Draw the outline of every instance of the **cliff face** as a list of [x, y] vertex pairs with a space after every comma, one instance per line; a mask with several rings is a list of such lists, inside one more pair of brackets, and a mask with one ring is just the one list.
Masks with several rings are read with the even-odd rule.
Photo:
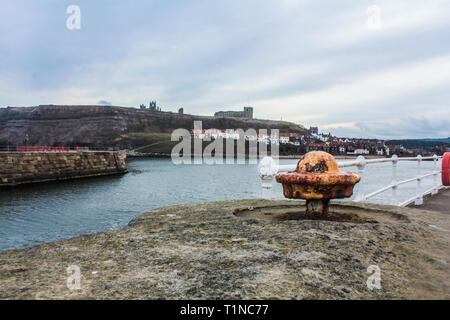
[[127, 134], [143, 132], [149, 133], [165, 133], [170, 134], [174, 129], [181, 128], [192, 129], [194, 120], [203, 120], [203, 128], [230, 129], [280, 129], [280, 132], [296, 132], [302, 134], [306, 133], [304, 129], [292, 123], [275, 121], [204, 117], [191, 115], [166, 112], [160, 112], [121, 107], [101, 106], [65, 106], [48, 105], [35, 107], [17, 107], [0, 109], [0, 145], [25, 145], [28, 134], [28, 145], [65, 146], [88, 146], [93, 147], [116, 146], [123, 147], [131, 145], [135, 147], [140, 145], [123, 139]]

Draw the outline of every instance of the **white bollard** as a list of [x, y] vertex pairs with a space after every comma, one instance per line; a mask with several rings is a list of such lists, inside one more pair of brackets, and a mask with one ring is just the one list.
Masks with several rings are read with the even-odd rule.
[[264, 157], [259, 163], [258, 167], [258, 171], [261, 181], [262, 188], [266, 189], [270, 189], [272, 188], [272, 184], [275, 176], [278, 172], [279, 166], [277, 161], [270, 157]]
[[[363, 182], [361, 181], [357, 185], [357, 193], [355, 197], [354, 201], [359, 202], [364, 202], [365, 200], [365, 195], [364, 191]], [[359, 162], [357, 166], [358, 170], [358, 173], [361, 177], [361, 179], [362, 180], [366, 164], [366, 159], [363, 157], [365, 156], [359, 155], [356, 160]]]

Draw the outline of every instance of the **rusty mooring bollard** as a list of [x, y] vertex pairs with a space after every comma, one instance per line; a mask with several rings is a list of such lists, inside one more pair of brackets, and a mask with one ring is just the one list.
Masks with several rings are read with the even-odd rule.
[[320, 151], [315, 151], [307, 153], [298, 163], [296, 171], [277, 174], [276, 181], [282, 184], [285, 198], [297, 198], [306, 199], [306, 216], [321, 218], [325, 218], [329, 216], [329, 211], [328, 207], [330, 199], [350, 197], [353, 193], [353, 186], [361, 180], [360, 175], [352, 173], [341, 172], [334, 157], [328, 153]]

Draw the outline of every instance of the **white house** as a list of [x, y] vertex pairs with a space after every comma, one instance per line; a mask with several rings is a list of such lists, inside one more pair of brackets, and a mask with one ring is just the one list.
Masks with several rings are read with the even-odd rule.
[[365, 149], [355, 149], [354, 154], [361, 154], [359, 155], [365, 154], [369, 154], [369, 150]]
[[280, 143], [284, 144], [288, 144], [289, 142], [289, 136], [280, 135], [280, 138], [279, 139]]

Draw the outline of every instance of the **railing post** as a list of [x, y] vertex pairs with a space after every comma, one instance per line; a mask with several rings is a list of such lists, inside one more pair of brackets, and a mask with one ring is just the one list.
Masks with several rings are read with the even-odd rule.
[[397, 181], [397, 170], [398, 156], [394, 154], [391, 158], [392, 162], [392, 182], [391, 182], [393, 186], [392, 189], [392, 203], [393, 205], [397, 205], [398, 204], [397, 195], [397, 188], [398, 186], [396, 185]]
[[[433, 176], [433, 187], [434, 187], [431, 193], [433, 195], [437, 194], [438, 192], [437, 175], [437, 173], [436, 172]], [[438, 157], [435, 153], [433, 156], [434, 166], [434, 170], [435, 172], [438, 171]]]
[[417, 157], [418, 166], [417, 164], [418, 171], [418, 175], [416, 193], [417, 191], [417, 197], [414, 203], [416, 204], [414, 205], [422, 205], [423, 203], [423, 199], [421, 189], [421, 178], [420, 180], [421, 172], [421, 165], [422, 157], [423, 156], [419, 155]]
[[[361, 155], [357, 157], [358, 165], [357, 164], [358, 172], [358, 173], [361, 177], [361, 179], [362, 179], [366, 164], [366, 160], [365, 160], [364, 156]], [[358, 191], [354, 201], [359, 202], [364, 202], [365, 200], [365, 196], [364, 191], [363, 182], [362, 182], [357, 185], [357, 189]]]

